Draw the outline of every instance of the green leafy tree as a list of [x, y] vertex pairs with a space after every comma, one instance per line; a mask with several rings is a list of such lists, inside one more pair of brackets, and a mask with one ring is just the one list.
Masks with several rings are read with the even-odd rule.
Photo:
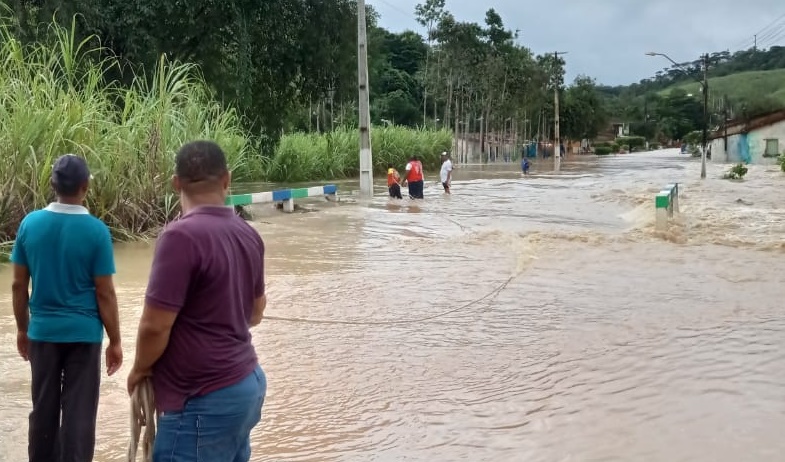
[[[425, 4], [418, 4], [415, 8], [415, 13], [418, 23], [427, 28], [427, 35], [428, 49], [426, 53], [425, 65], [422, 78], [423, 84], [423, 121], [426, 117], [427, 111], [428, 80], [430, 65], [431, 51], [435, 38], [435, 34], [437, 25], [445, 16], [445, 0], [426, 0]], [[436, 109], [434, 104], [434, 119], [436, 118], [435, 113]]]
[[697, 127], [702, 127], [703, 111], [703, 106], [698, 100], [690, 96], [683, 90], [677, 89], [672, 91], [669, 95], [661, 100], [656, 110], [657, 115], [663, 135], [672, 140], [679, 140]]
[[564, 106], [564, 133], [568, 138], [577, 140], [588, 139], [594, 139], [607, 124], [608, 118], [603, 101], [597, 91], [593, 79], [585, 76], [578, 76], [571, 87], [565, 91]]
[[[94, 34], [101, 38], [102, 45], [137, 69], [152, 70], [162, 53], [171, 59], [198, 64], [206, 80], [225, 103], [234, 106], [245, 116], [249, 128], [272, 139], [279, 137], [288, 115], [309, 98], [322, 97], [329, 89], [348, 93], [352, 75], [356, 75], [356, 65], [353, 61], [356, 26], [356, 4], [348, 0], [279, 0], [262, 2], [247, 0], [196, 0], [185, 2], [174, 0], [131, 0], [124, 2], [105, 0], [88, 0], [77, 2], [58, 0], [16, 0], [14, 6], [19, 22], [20, 34], [28, 40], [43, 39], [43, 31], [36, 25], [49, 20], [57, 12], [57, 20], [64, 24], [78, 13], [81, 38]], [[122, 81], [130, 74], [118, 70], [113, 77]]]

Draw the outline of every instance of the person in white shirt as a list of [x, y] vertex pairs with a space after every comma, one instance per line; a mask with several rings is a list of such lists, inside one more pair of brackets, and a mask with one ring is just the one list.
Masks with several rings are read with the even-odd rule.
[[443, 187], [446, 194], [450, 194], [451, 179], [452, 175], [453, 165], [449, 155], [446, 151], [441, 154], [441, 159], [442, 163], [440, 173], [440, 178]]

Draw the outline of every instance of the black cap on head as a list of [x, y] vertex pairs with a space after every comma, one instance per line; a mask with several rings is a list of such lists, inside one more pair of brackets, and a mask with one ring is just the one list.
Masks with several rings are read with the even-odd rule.
[[183, 145], [177, 153], [175, 163], [175, 173], [183, 183], [212, 182], [220, 180], [222, 176], [228, 173], [227, 161], [224, 153], [220, 147], [215, 143], [211, 141], [195, 141]]
[[74, 196], [79, 193], [80, 188], [92, 177], [87, 164], [84, 158], [71, 154], [67, 154], [60, 157], [54, 162], [52, 172], [52, 185], [58, 195], [69, 197]]

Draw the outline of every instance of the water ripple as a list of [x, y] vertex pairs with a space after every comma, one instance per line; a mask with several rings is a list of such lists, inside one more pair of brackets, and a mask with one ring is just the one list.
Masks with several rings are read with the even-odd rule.
[[[381, 195], [368, 205], [354, 199], [355, 182], [338, 182], [347, 199], [336, 204], [312, 201], [303, 205], [314, 213], [283, 214], [268, 207], [250, 208], [267, 245], [268, 316], [309, 319], [398, 322], [437, 315], [457, 307], [467, 307], [424, 322], [353, 326], [266, 321], [252, 334], [269, 382], [263, 422], [253, 433], [254, 461], [652, 461], [780, 461], [785, 449], [779, 430], [785, 422], [785, 324], [781, 312], [785, 214], [779, 206], [785, 199], [784, 177], [773, 169], [752, 166], [748, 181], [734, 184], [717, 179], [724, 167], [709, 164], [709, 179], [698, 181], [699, 164], [669, 151], [655, 154], [569, 160], [560, 174], [549, 172], [550, 162], [534, 162], [532, 175], [523, 179], [513, 165], [458, 166], [451, 197], [443, 196], [436, 185], [428, 183], [425, 202], [391, 201]], [[17, 357], [9, 293], [2, 293], [5, 309], [0, 315], [0, 390], [4, 395], [0, 425], [0, 462], [25, 460], [30, 369]], [[96, 461], [123, 461], [127, 436], [127, 398], [123, 386], [127, 365], [118, 376], [104, 379]], [[140, 311], [152, 248], [148, 245], [118, 246], [118, 285], [124, 338], [132, 339]], [[653, 230], [653, 194], [673, 180], [682, 184], [682, 211], [665, 234]], [[8, 271], [0, 273], [0, 283], [9, 286]], [[134, 344], [126, 342], [129, 363]]]

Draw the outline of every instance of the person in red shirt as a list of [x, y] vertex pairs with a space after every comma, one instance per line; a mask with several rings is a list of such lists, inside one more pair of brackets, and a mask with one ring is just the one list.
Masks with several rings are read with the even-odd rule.
[[392, 164], [388, 164], [387, 183], [390, 197], [398, 199], [402, 199], [402, 196], [400, 184], [400, 176], [397, 170], [393, 166]]
[[406, 180], [408, 184], [409, 196], [413, 199], [424, 199], [424, 177], [422, 164], [417, 156], [412, 156], [407, 164], [405, 168], [406, 172]]

